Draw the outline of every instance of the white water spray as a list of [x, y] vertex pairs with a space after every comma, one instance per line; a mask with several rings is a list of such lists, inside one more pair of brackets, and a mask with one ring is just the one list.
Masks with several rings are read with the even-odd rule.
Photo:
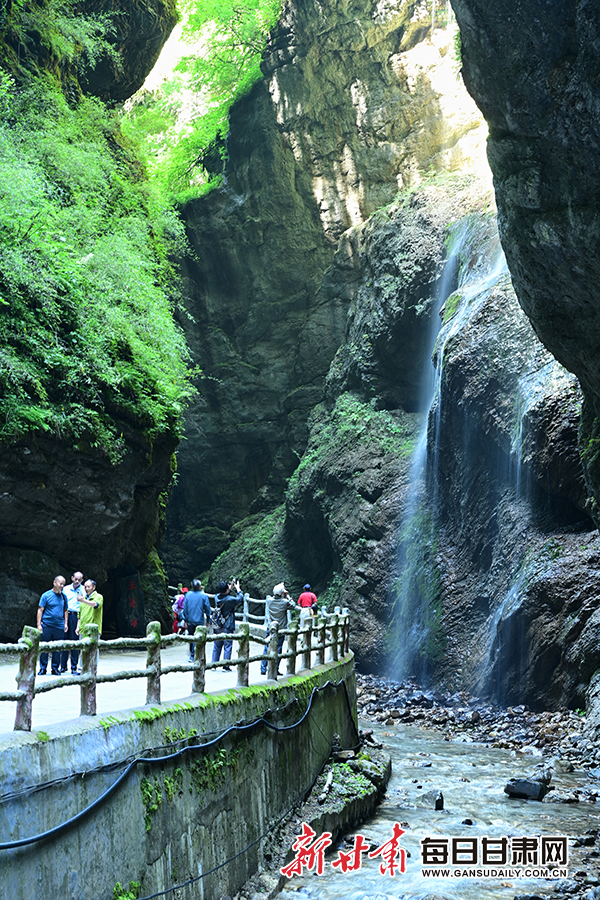
[[[437, 299], [432, 315], [431, 335], [428, 356], [435, 350], [436, 367], [430, 366], [424, 384], [422, 406], [427, 412], [413, 458], [410, 476], [411, 480], [400, 536], [401, 574], [397, 588], [394, 606], [397, 627], [394, 666], [394, 677], [401, 678], [410, 674], [420, 679], [426, 674], [427, 660], [436, 653], [436, 625], [439, 621], [439, 586], [436, 582], [437, 572], [435, 565], [435, 521], [439, 491], [438, 480], [440, 457], [440, 432], [442, 420], [444, 350], [449, 340], [463, 328], [484, 302], [490, 289], [506, 271], [506, 263], [499, 241], [470, 266], [459, 270], [460, 256], [471, 235], [468, 220], [455, 229], [439, 287]], [[440, 330], [439, 311], [451, 299], [456, 303], [456, 310]], [[430, 477], [426, 488], [425, 475], [428, 446], [430, 450]]]

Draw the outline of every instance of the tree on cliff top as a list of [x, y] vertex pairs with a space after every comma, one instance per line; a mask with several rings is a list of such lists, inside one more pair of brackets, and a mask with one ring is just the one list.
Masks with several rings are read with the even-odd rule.
[[180, 5], [184, 18], [182, 38], [195, 52], [183, 52], [170, 76], [152, 92], [142, 89], [130, 104], [124, 124], [125, 133], [140, 140], [151, 176], [164, 192], [180, 201], [203, 194], [221, 180], [219, 158], [224, 151], [224, 141], [228, 128], [228, 113], [234, 101], [245, 95], [261, 77], [260, 62], [270, 31], [276, 23], [281, 10], [281, 0], [210, 0], [200, 3], [196, 0], [182, 0]]

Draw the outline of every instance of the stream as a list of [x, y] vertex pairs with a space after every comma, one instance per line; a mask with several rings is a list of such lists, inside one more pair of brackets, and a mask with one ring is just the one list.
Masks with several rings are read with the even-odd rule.
[[[398, 845], [407, 851], [405, 873], [380, 874], [381, 855], [371, 860], [363, 853], [361, 868], [344, 874], [330, 865], [338, 851], [326, 856], [323, 876], [312, 872], [291, 878], [279, 896], [284, 900], [297, 900], [302, 897], [324, 900], [401, 900], [405, 898], [424, 900], [495, 898], [506, 900], [552, 896], [597, 896], [592, 886], [600, 884], [596, 876], [599, 851], [571, 838], [589, 833], [585, 843], [592, 845], [600, 827], [600, 805], [588, 802], [572, 803], [538, 802], [509, 798], [503, 790], [508, 778], [529, 774], [542, 759], [518, 752], [486, 747], [480, 744], [445, 741], [438, 733], [410, 726], [397, 726], [392, 732], [384, 726], [374, 726], [374, 736], [392, 758], [393, 769], [387, 792], [374, 818], [355, 830], [375, 849], [391, 839], [396, 821], [404, 831]], [[478, 865], [461, 862], [456, 868], [482, 869], [482, 838], [508, 837], [515, 841], [525, 836], [534, 838], [569, 835], [568, 877], [560, 879], [533, 877], [454, 877], [423, 877], [420, 841], [425, 838], [477, 838]], [[587, 773], [578, 768], [573, 773], [553, 774], [552, 783], [556, 791], [567, 792], [589, 781]], [[441, 790], [445, 808], [436, 811], [434, 796]], [[500, 864], [491, 862], [489, 870], [501, 868]], [[541, 868], [539, 863], [528, 866], [533, 870]], [[340, 847], [348, 852], [351, 843]], [[510, 858], [505, 868], [513, 868]], [[460, 844], [461, 850], [473, 844]]]

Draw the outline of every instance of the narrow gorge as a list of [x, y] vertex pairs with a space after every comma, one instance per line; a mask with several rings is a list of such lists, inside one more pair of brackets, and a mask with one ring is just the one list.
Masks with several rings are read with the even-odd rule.
[[288, 0], [262, 54], [261, 77], [230, 109], [227, 137], [203, 158], [216, 187], [168, 209], [156, 201], [137, 153], [120, 125], [124, 102], [140, 89], [179, 18], [172, 0], [132, 0], [117, 10], [112, 0], [9, 2], [2, 13], [2, 119], [0, 315], [3, 319], [0, 527], [0, 637], [15, 640], [56, 570], [93, 572], [107, 597], [108, 631], [135, 634], [145, 624], [127, 618], [119, 585], [134, 580], [146, 612], [170, 627], [168, 586], [200, 575], [211, 589], [235, 572], [251, 595], [263, 597], [282, 579], [295, 595], [309, 581], [323, 602], [349, 607], [354, 619], [353, 646], [359, 670], [400, 679], [413, 673], [426, 683], [536, 709], [587, 708], [594, 729], [599, 684], [598, 513], [598, 221], [595, 167], [600, 119], [597, 94], [600, 17], [591, 3], [396, 0]]

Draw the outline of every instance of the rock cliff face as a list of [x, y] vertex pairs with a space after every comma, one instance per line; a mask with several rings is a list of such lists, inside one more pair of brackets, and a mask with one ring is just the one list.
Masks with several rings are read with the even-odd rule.
[[188, 261], [189, 309], [195, 323], [183, 321], [196, 361], [203, 368], [202, 401], [188, 415], [187, 438], [179, 453], [179, 483], [168, 510], [168, 533], [162, 552], [174, 577], [201, 571], [229, 544], [234, 522], [280, 504], [286, 482], [307, 444], [307, 414], [322, 398], [324, 380], [333, 357], [344, 338], [353, 264], [337, 264], [336, 276], [320, 287], [342, 233], [391, 201], [399, 190], [431, 169], [458, 168], [478, 155], [484, 133], [476, 111], [457, 80], [452, 52], [441, 29], [430, 42], [431, 16], [425, 4], [407, 1], [389, 6], [366, 1], [317, 3], [301, 0], [288, 4], [263, 65], [265, 79], [232, 111], [223, 186], [185, 209], [185, 216], [196, 259]]
[[589, 649], [593, 637], [596, 602], [588, 564], [598, 551], [598, 537], [587, 514], [587, 495], [576, 441], [582, 394], [576, 379], [562, 368], [541, 345], [519, 307], [507, 274], [475, 296], [470, 281], [446, 302], [435, 362], [440, 370], [440, 390], [430, 415], [429, 454], [429, 490], [436, 526], [443, 632], [450, 638], [435, 665], [437, 673], [454, 670], [471, 689], [510, 703], [526, 702], [534, 706], [582, 705], [593, 664]]
[[[332, 569], [336, 596], [352, 608], [360, 625], [353, 639], [359, 665], [401, 676], [410, 672], [492, 696], [504, 702], [527, 702], [535, 706], [582, 705], [586, 684], [593, 671], [596, 609], [590, 563], [600, 546], [587, 512], [587, 496], [577, 444], [581, 394], [578, 384], [543, 348], [517, 303], [508, 275], [493, 261], [498, 243], [493, 216], [481, 212], [486, 197], [456, 185], [452, 191], [418, 191], [407, 205], [376, 217], [341, 241], [339, 259], [353, 258], [355, 285], [345, 341], [332, 364], [327, 381], [327, 404], [313, 413], [308, 450], [289, 484], [283, 533], [297, 572], [303, 559], [320, 578]], [[418, 371], [423, 385], [432, 323], [442, 298], [448, 293], [436, 351], [439, 385], [428, 419], [426, 482], [420, 486], [415, 468], [427, 394], [406, 381], [406, 373]], [[444, 224], [469, 207], [473, 214], [453, 229], [447, 251]], [[336, 257], [328, 275], [335, 282]]]
[[163, 46], [178, 20], [176, 0], [127, 0], [126, 4], [118, 0], [79, 0], [78, 11], [83, 14], [104, 16], [111, 24], [111, 30], [105, 37], [113, 52], [100, 54], [92, 66], [84, 67], [82, 82], [84, 90], [107, 101], [122, 101], [132, 96], [141, 86], [156, 62]]
[[[410, 670], [507, 701], [541, 705], [580, 704], [594, 666], [596, 603], [589, 567], [599, 550], [577, 439], [582, 397], [578, 382], [545, 350], [519, 307], [509, 278], [493, 261], [498, 239], [486, 185], [475, 178], [432, 183], [393, 202], [397, 190], [418, 181], [428, 169], [462, 169], [482, 134], [469, 104], [451, 102], [438, 83], [453, 84], [451, 51], [431, 29], [427, 4], [405, 3], [395, 10], [363, 4], [289, 4], [264, 64], [265, 80], [232, 112], [224, 186], [184, 211], [196, 258], [187, 265], [192, 322], [184, 323], [196, 360], [204, 368], [203, 401], [190, 411], [187, 440], [179, 455], [180, 483], [169, 510], [165, 556], [173, 572], [201, 571], [215, 558], [210, 583], [236, 571], [252, 594], [263, 595], [284, 576], [293, 591], [309, 580], [325, 600], [350, 606], [356, 615], [353, 643], [360, 666], [400, 675]], [[497, 181], [502, 237], [519, 299], [548, 348], [572, 371], [587, 352], [563, 330], [557, 292], [549, 298], [548, 273], [559, 268], [559, 286], [579, 253], [573, 235], [553, 259], [556, 234], [566, 227], [570, 170], [564, 148], [571, 110], [559, 125], [538, 83], [530, 97], [509, 72], [488, 73], [484, 59], [517, 61], [528, 38], [551, 41], [551, 23], [535, 19], [513, 41], [492, 4], [457, 0], [468, 83], [492, 126], [490, 154]], [[445, 298], [437, 350], [438, 397], [428, 414], [432, 331]], [[571, 74], [571, 60], [546, 62], [547, 87], [558, 97]], [[545, 111], [544, 127], [559, 149], [531, 137], [520, 107]], [[592, 377], [581, 377], [590, 421]], [[587, 478], [593, 482], [593, 442], [586, 448]], [[558, 179], [558, 208], [554, 210], [550, 179]]]
[[[147, 591], [146, 616], [165, 618], [165, 576], [153, 547], [161, 539], [164, 526], [164, 507], [173, 472], [177, 434], [167, 431], [152, 442], [144, 437], [142, 422], [132, 419], [118, 422], [124, 452], [119, 463], [113, 464], [106, 452], [87, 443], [49, 432], [30, 433], [0, 446], [0, 579], [2, 599], [0, 606], [0, 640], [16, 640], [24, 623], [34, 624], [38, 598], [59, 571], [68, 576], [75, 568], [96, 579], [107, 600], [105, 628], [113, 630], [115, 579], [138, 568]], [[118, 43], [120, 64], [109, 71], [100, 64], [96, 69], [85, 69], [90, 56], [72, 57], [64, 53], [64, 41], [74, 43], [66, 9], [63, 23], [53, 18], [53, 9], [45, 1], [32, 4], [6, 4], [0, 24], [0, 54], [3, 64], [19, 78], [26, 71], [30, 77], [43, 73], [60, 79], [74, 107], [81, 86], [106, 99], [121, 99], [137, 88], [149, 70], [175, 22], [175, 4], [169, 0], [132, 1], [126, 4], [89, 0], [78, 7], [81, 14], [115, 13], [115, 33], [111, 37]], [[75, 41], [77, 52], [83, 53], [82, 46]], [[78, 166], [76, 153], [72, 165]], [[30, 302], [35, 316], [35, 301]]]
[[600, 141], [600, 109], [597, 82], [600, 59], [600, 13], [595, 3], [510, 0], [500, 5], [489, 0], [451, 0], [461, 29], [463, 70], [466, 85], [484, 113], [490, 127], [489, 158], [494, 175], [502, 239], [518, 298], [542, 341], [558, 360], [578, 376], [586, 398], [581, 430], [582, 453], [594, 502], [594, 516], [600, 492], [600, 459], [598, 455], [600, 388], [598, 349], [600, 338], [600, 310], [596, 293], [600, 278], [600, 203], [596, 173]]
[[[128, 435], [128, 452], [122, 462], [113, 467], [101, 452], [84, 453], [46, 437], [22, 440], [2, 450], [0, 461], [0, 563], [4, 576], [3, 604], [0, 608], [0, 639], [16, 640], [24, 622], [34, 622], [39, 595], [51, 585], [53, 575], [63, 570], [67, 575], [78, 568], [96, 580], [106, 593], [105, 583], [110, 576], [107, 599], [112, 602], [112, 581], [117, 567], [125, 562], [143, 570], [154, 545], [162, 536], [160, 496], [166, 491], [172, 476], [172, 456], [177, 442], [173, 438], [163, 439], [152, 446], [131, 429]], [[161, 590], [155, 585], [148, 598], [148, 615], [160, 613]], [[113, 626], [110, 601], [106, 626]]]

